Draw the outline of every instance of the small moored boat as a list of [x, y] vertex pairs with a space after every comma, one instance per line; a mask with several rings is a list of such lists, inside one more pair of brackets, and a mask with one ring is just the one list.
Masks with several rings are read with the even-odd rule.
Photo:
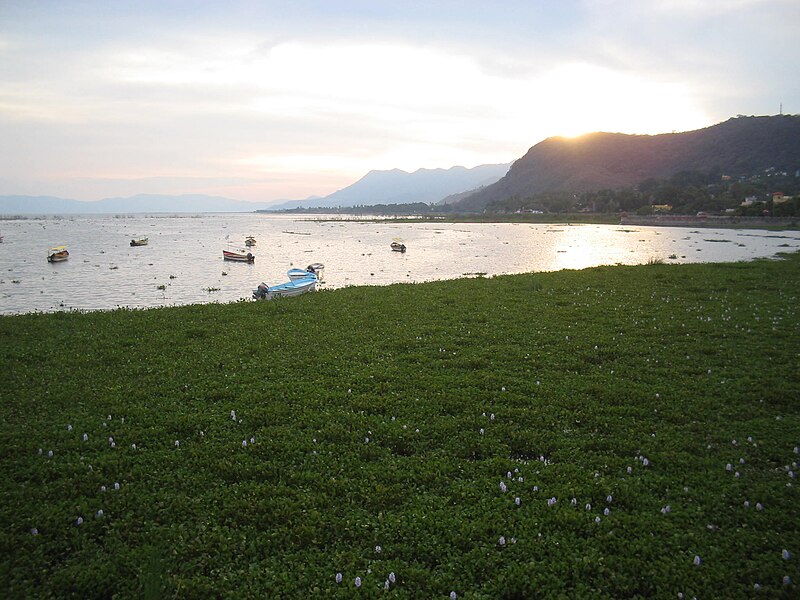
[[236, 252], [224, 250], [223, 255], [224, 260], [236, 261], [241, 262], [254, 263], [255, 257], [252, 253]]
[[245, 240], [245, 244], [248, 248], [249, 247], [256, 245], [256, 239], [252, 236], [248, 236]]
[[403, 243], [395, 241], [394, 240], [391, 244], [391, 250], [397, 252], [405, 253], [406, 251], [406, 247]]
[[261, 299], [268, 300], [285, 297], [291, 297], [300, 295], [315, 290], [318, 281], [316, 276], [310, 273], [307, 277], [272, 286], [269, 286], [265, 283], [261, 283], [253, 292], [253, 297], [257, 300]]
[[59, 262], [66, 261], [69, 257], [69, 253], [66, 246], [58, 246], [50, 249], [47, 258], [48, 262]]
[[320, 263], [314, 263], [305, 268], [305, 270], [297, 268], [290, 269], [287, 274], [291, 280], [297, 280], [306, 278], [310, 276], [315, 276], [319, 282], [321, 282], [324, 269], [324, 265]]
[[149, 237], [142, 237], [144, 238], [132, 239], [131, 238], [130, 245], [131, 247], [142, 246], [148, 245], [149, 241]]

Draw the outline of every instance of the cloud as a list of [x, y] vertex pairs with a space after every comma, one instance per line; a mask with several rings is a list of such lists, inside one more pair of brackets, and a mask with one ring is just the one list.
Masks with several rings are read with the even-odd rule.
[[49, 193], [92, 180], [86, 194], [117, 195], [112, 185], [184, 186], [197, 193], [202, 185], [233, 189], [246, 200], [323, 194], [345, 186], [372, 169], [466, 166], [511, 161], [546, 136], [597, 130], [650, 133], [703, 127], [738, 113], [759, 113], [778, 106], [777, 94], [785, 94], [785, 105], [800, 104], [792, 28], [800, 19], [800, 3], [779, 0], [643, 1], [603, 0], [552, 3], [515, 0], [491, 6], [479, 1], [340, 2], [300, 0], [289, 5], [275, 2], [212, 4], [5, 3], [0, 10], [0, 139], [15, 141], [0, 146], [0, 193], [11, 193], [9, 182], [49, 182]]

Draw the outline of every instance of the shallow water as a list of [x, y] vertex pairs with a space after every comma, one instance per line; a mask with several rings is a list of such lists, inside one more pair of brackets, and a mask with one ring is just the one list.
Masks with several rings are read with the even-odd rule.
[[[270, 285], [287, 281], [286, 270], [319, 261], [326, 265], [323, 287], [331, 289], [352, 285], [382, 285], [456, 278], [478, 274], [492, 275], [580, 268], [613, 264], [640, 264], [656, 258], [668, 262], [730, 262], [770, 256], [800, 249], [800, 232], [596, 225], [575, 225], [361, 222], [349, 220], [327, 221], [320, 217], [256, 214], [207, 214], [199, 215], [93, 215], [59, 218], [47, 217], [0, 221], [0, 314], [70, 310], [100, 310], [121, 307], [140, 308], [251, 299], [252, 290], [262, 281]], [[250, 249], [256, 257], [254, 265], [222, 260], [223, 249], [244, 249], [244, 238], [253, 234], [258, 244]], [[70, 259], [62, 263], [47, 263], [47, 249], [64, 243], [69, 247]], [[397, 237], [409, 248], [405, 254], [390, 251], [389, 245]], [[149, 236], [149, 246], [129, 247], [130, 239]]]

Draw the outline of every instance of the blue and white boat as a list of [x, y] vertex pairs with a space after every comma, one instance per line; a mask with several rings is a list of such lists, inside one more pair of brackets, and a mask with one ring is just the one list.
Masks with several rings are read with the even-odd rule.
[[292, 280], [278, 285], [269, 286], [265, 283], [261, 283], [253, 292], [253, 297], [257, 300], [261, 299], [270, 300], [277, 298], [297, 296], [315, 290], [319, 279], [312, 273], [306, 273], [306, 277], [301, 279]]
[[297, 280], [306, 278], [310, 275], [315, 275], [321, 284], [323, 277], [324, 265], [320, 263], [311, 263], [305, 270], [297, 268], [290, 269], [287, 274], [290, 280]]

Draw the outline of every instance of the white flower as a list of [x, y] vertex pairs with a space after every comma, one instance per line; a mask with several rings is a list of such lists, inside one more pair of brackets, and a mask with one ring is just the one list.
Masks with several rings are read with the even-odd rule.
[[68, 431], [72, 431], [72, 429], [73, 429], [71, 424], [69, 424], [68, 423], [67, 428]]
[[83, 435], [83, 440], [84, 442], [88, 441], [88, 435], [89, 434], [85, 433]]
[[726, 466], [726, 471], [732, 471], [733, 468], [731, 463], [727, 463]]
[[646, 458], [644, 458], [642, 462], [643, 462], [643, 466], [649, 466], [649, 460]]
[[39, 534], [39, 532], [37, 528], [32, 528], [31, 531], [31, 535], [35, 536]]
[[761, 588], [762, 587], [761, 584], [757, 583], [755, 583], [753, 587], [755, 589], [753, 590], [759, 591]]
[[490, 420], [495, 420], [495, 415], [496, 414], [492, 413], [490, 415]]
[[601, 518], [598, 516], [596, 517], [595, 518], [595, 523], [599, 524], [601, 522]]
[[750, 502], [745, 500], [743, 504], [745, 508], [749, 508], [750, 506]]
[[503, 386], [502, 388], [501, 386], [501, 391], [505, 392], [506, 390], [507, 389]]
[[788, 550], [784, 549], [783, 551], [782, 549], [782, 557], [784, 560], [788, 560], [791, 558], [791, 554]]
[[357, 576], [355, 579], [355, 586], [358, 588], [360, 588], [361, 584], [361, 580], [360, 576]]
[[498, 542], [500, 546], [504, 546], [506, 544], [506, 540], [504, 536], [501, 536]]
[[101, 492], [105, 492], [106, 491], [106, 487], [105, 485], [101, 485], [100, 490]]
[[515, 503], [518, 507], [519, 506], [521, 505], [521, 501], [520, 497], [516, 497], [515, 499]]
[[522, 483], [524, 481], [522, 476], [518, 476], [517, 481], [518, 479], [518, 482]]
[[699, 555], [695, 555], [694, 560], [694, 565], [700, 565], [702, 561]]
[[789, 575], [785, 575], [783, 578], [783, 585], [785, 586], [789, 586], [791, 583], [791, 579]]
[[83, 524], [83, 518], [79, 516], [76, 520], [76, 525], [79, 526]]
[[108, 439], [108, 443], [110, 444], [114, 442], [114, 441], [113, 437], [109, 437]]
[[505, 493], [507, 491], [507, 487], [505, 483], [502, 481], [501, 480], [499, 485], [501, 492]]
[[451, 591], [450, 594], [450, 600], [457, 600], [457, 595], [455, 591]]
[[539, 489], [538, 486], [534, 485], [532, 489], [533, 489], [533, 492], [538, 492]]
[[608, 495], [606, 499], [608, 503], [611, 503], [613, 499], [613, 497], [612, 495]]
[[592, 508], [591, 504], [589, 503], [588, 502], [585, 506], [585, 510], [588, 511], [590, 511]]
[[390, 588], [390, 582], [387, 578], [387, 580], [385, 580], [384, 588], [385, 590], [389, 590]]
[[604, 510], [604, 515], [607, 516], [610, 514], [610, 509], [606, 508]]
[[96, 517], [100, 518], [101, 517], [104, 515], [104, 511], [101, 509], [99, 509], [96, 513]]
[[671, 512], [671, 508], [670, 505], [666, 505], [661, 509], [661, 513], [663, 514], [667, 514]]
[[135, 443], [132, 443], [131, 445], [131, 449], [136, 450], [137, 448]]
[[759, 501], [756, 505], [756, 509], [760, 511], [762, 511], [764, 507], [763, 506]]
[[577, 504], [577, 500], [574, 496], [571, 500], [571, 504], [572, 506], [576, 506]]
[[341, 572], [338, 572], [335, 577], [335, 580], [337, 584], [339, 584], [343, 581], [342, 580], [343, 577]]
[[555, 497], [551, 497], [548, 501], [548, 505], [551, 506], [552, 506], [557, 503], [557, 498]]
[[375, 553], [376, 553], [380, 554], [382, 551], [382, 549], [380, 545], [376, 545], [375, 548]]
[[180, 444], [179, 440], [175, 440], [174, 444], [176, 448], [180, 446]]
[[740, 458], [739, 461], [740, 464], [745, 464], [745, 460], [744, 458]]
[[241, 447], [246, 447], [247, 445], [247, 440], [243, 440], [241, 445], [243, 446]]
[[236, 421], [236, 414], [235, 410], [231, 410], [230, 412], [230, 416], [232, 420]]
[[255, 439], [256, 438], [252, 437], [250, 439], [250, 444], [254, 444], [255, 443]]
[[479, 431], [480, 435], [484, 435], [484, 429], [482, 428], [481, 427]]
[[628, 474], [632, 474], [632, 469], [633, 471], [632, 467], [628, 466], [627, 468], [627, 472]]
[[120, 488], [120, 484], [117, 482], [114, 483], [114, 488], [115, 490], [119, 490]]
[[388, 579], [391, 583], [395, 583], [396, 581], [396, 577], [394, 572], [390, 572]]
[[51, 450], [49, 451], [48, 452], [48, 457], [51, 458], [55, 455], [54, 454], [52, 450]]

